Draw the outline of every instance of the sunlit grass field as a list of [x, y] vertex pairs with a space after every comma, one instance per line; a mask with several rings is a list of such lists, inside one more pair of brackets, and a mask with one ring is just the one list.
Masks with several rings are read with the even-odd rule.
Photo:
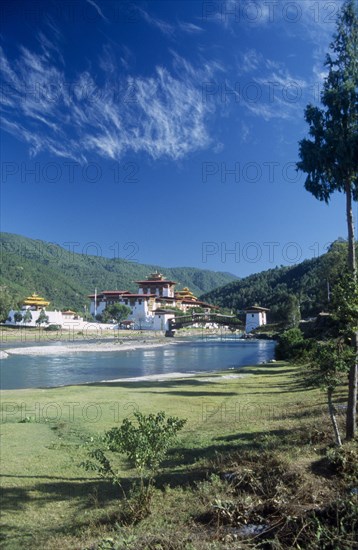
[[[98, 538], [107, 536], [114, 529], [113, 518], [118, 507], [118, 489], [95, 474], [86, 471], [79, 465], [86, 455], [83, 444], [88, 438], [118, 424], [136, 410], [146, 413], [161, 411], [188, 420], [180, 435], [177, 446], [170, 454], [156, 485], [165, 490], [156, 501], [155, 530], [165, 519], [188, 526], [197, 506], [185, 491], [193, 483], [205, 479], [216, 461], [228, 453], [246, 450], [277, 448], [284, 453], [287, 460], [303, 465], [320, 457], [320, 446], [316, 435], [328, 430], [325, 399], [322, 391], [304, 388], [301, 367], [278, 362], [216, 374], [203, 374], [192, 378], [151, 382], [96, 384], [48, 389], [10, 390], [1, 392], [2, 548], [90, 548]], [[127, 469], [123, 462], [123, 479], [135, 476], [135, 472]], [[161, 515], [164, 494], [168, 509]]]

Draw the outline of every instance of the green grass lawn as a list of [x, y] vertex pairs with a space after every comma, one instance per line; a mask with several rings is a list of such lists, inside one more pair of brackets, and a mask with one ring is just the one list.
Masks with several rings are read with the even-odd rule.
[[[303, 464], [319, 458], [321, 450], [320, 437], [330, 440], [329, 425], [326, 421], [326, 407], [323, 393], [303, 387], [299, 367], [280, 362], [225, 372], [229, 376], [240, 373], [241, 378], [234, 378], [203, 374], [192, 379], [172, 380], [157, 382], [98, 384], [47, 389], [9, 390], [1, 392], [2, 547], [7, 549], [26, 548], [88, 548], [99, 538], [109, 536], [114, 528], [112, 518], [118, 507], [118, 491], [114, 486], [81, 468], [79, 464], [84, 457], [83, 440], [118, 424], [137, 409], [144, 413], [162, 411], [188, 420], [180, 435], [177, 448], [173, 449], [158, 480], [158, 497], [154, 504], [156, 530], [164, 529], [164, 523], [176, 526], [182, 533], [189, 528], [199, 504], [186, 493], [194, 482], [203, 481], [219, 462], [232, 453], [279, 448], [290, 462]], [[128, 478], [136, 474], [131, 470], [123, 469], [123, 477]], [[129, 536], [135, 537], [143, 528], [139, 525]], [[197, 546], [191, 548], [220, 548], [225, 546]], [[169, 544], [157, 548], [172, 548]]]

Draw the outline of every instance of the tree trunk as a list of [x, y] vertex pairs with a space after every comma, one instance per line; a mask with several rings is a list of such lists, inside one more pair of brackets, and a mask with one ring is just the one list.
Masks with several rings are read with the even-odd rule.
[[[346, 429], [346, 436], [347, 440], [353, 439], [356, 435], [357, 427], [357, 394], [358, 370], [357, 366], [358, 348], [358, 335], [356, 331], [352, 336], [352, 346], [355, 352], [355, 359], [350, 368], [348, 380], [348, 399], [347, 406]], [[352, 207], [352, 194], [349, 180], [346, 184], [346, 208], [348, 231], [348, 261], [350, 271], [355, 282], [357, 281], [356, 261], [355, 250], [354, 227]]]
[[332, 399], [333, 391], [332, 389], [328, 389], [327, 391], [328, 405], [329, 412], [331, 419], [335, 436], [336, 444], [339, 446], [343, 445], [342, 444], [340, 434], [335, 413], [336, 412], [333, 403]]
[[348, 180], [345, 187], [346, 201], [346, 211], [348, 231], [348, 263], [349, 269], [352, 274], [354, 279], [358, 278], [357, 277], [356, 258], [355, 249], [354, 224], [352, 206], [352, 195], [351, 184], [349, 180]]
[[352, 338], [352, 346], [354, 346], [356, 353], [356, 357], [355, 361], [351, 366], [349, 373], [348, 382], [349, 386], [348, 393], [347, 414], [346, 425], [346, 436], [348, 441], [356, 437], [357, 429], [357, 398], [358, 380], [357, 355], [357, 333], [355, 333]]

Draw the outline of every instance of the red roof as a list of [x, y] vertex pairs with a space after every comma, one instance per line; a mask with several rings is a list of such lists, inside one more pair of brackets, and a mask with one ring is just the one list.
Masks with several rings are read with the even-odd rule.
[[128, 294], [129, 292], [128, 290], [122, 291], [124, 290], [118, 291], [119, 290], [115, 290], [111, 291], [103, 291], [99, 294], [104, 295], [109, 294], [113, 295], [117, 295]]
[[[102, 292], [97, 294], [97, 298], [98, 298], [104, 295], [107, 297], [110, 296], [116, 296], [126, 298], [131, 298], [135, 297], [142, 298], [147, 298], [156, 297], [156, 294], [131, 293], [128, 291], [104, 291]], [[93, 294], [87, 296], [90, 298], [94, 298], [96, 296]]]
[[141, 298], [147, 298], [156, 297], [156, 294], [133, 294], [127, 293], [129, 294], [124, 294], [123, 297], [125, 298], [129, 297], [134, 298], [132, 297]]
[[248, 312], [252, 312], [267, 311], [271, 311], [267, 308], [266, 308], [259, 306], [253, 306], [248, 308], [244, 311]]
[[97, 298], [103, 295], [108, 295], [106, 294], [113, 295], [118, 295], [127, 294], [130, 292], [128, 291], [122, 291], [115, 290], [111, 291], [106, 291], [98, 292], [96, 296], [96, 294], [91, 294], [87, 296], [90, 298], [95, 298], [97, 295]]
[[182, 300], [182, 303], [190, 304], [194, 304], [198, 306], [202, 306], [214, 309], [221, 309], [211, 304], [206, 303], [199, 300], [194, 301], [192, 300]]

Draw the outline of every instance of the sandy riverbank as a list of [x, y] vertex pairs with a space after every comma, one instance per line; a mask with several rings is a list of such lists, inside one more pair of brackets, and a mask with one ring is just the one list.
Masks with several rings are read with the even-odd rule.
[[211, 382], [219, 382], [222, 380], [239, 378], [243, 378], [249, 376], [249, 374], [222, 374], [214, 372], [214, 376], [202, 377], [203, 373], [192, 373], [172, 372], [174, 373], [158, 374], [127, 378], [112, 379], [108, 380], [103, 380], [95, 384], [106, 384], [122, 382], [164, 382], [170, 380], [178, 380], [182, 379], [187, 378], [195, 379], [196, 382], [200, 382], [204, 383]]
[[53, 345], [34, 346], [14, 348], [9, 348], [0, 352], [1, 358], [5, 358], [9, 355], [29, 355], [33, 356], [56, 355], [64, 355], [76, 353], [85, 353], [90, 352], [95, 353], [131, 351], [137, 349], [149, 349], [171, 345], [178, 343], [179, 342], [165, 341], [156, 342], [150, 341], [132, 341], [124, 343], [116, 342], [99, 342]]

